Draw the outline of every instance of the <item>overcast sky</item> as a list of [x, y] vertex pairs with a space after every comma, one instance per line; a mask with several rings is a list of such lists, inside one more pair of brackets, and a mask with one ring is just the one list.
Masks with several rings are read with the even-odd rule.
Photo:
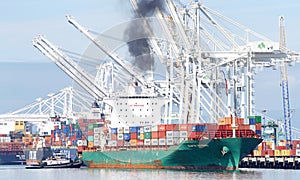
[[[8, 1], [1, 1], [0, 22], [0, 113], [4, 113], [18, 109], [34, 101], [39, 97], [44, 97], [50, 93], [57, 92], [65, 87], [72, 85], [72, 80], [49, 60], [32, 46], [31, 40], [39, 34], [43, 34], [56, 45], [82, 54], [90, 43], [86, 38], [70, 25], [66, 21], [65, 14], [71, 14], [84, 25], [98, 32], [102, 32], [111, 27], [122, 22], [129, 20], [132, 16], [130, 6], [122, 0], [51, 0], [10, 0]], [[278, 18], [281, 14], [285, 16], [285, 20], [287, 39], [287, 47], [300, 53], [300, 35], [299, 31], [300, 23], [299, 19], [300, 15], [300, 1], [290, 0], [280, 1], [282, 0], [228, 0], [224, 1], [218, 0], [203, 0], [202, 2], [207, 6], [266, 36], [270, 39], [275, 41], [279, 41], [278, 22]], [[280, 85], [280, 72], [271, 69], [259, 73], [256, 78], [256, 99], [258, 112], [263, 109], [278, 110], [282, 110], [282, 97]], [[300, 87], [300, 64], [293, 67], [289, 67], [289, 81], [291, 105], [294, 109], [300, 109], [299, 93]], [[184, 0], [181, 2], [189, 2], [189, 0]]]

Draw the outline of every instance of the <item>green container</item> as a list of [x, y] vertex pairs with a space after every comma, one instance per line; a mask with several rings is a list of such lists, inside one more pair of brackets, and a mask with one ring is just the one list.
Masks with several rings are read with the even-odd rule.
[[144, 139], [151, 139], [151, 132], [144, 132]]
[[257, 123], [261, 123], [261, 116], [255, 116], [255, 122]]
[[98, 124], [93, 124], [93, 128], [98, 128]]
[[248, 116], [248, 119], [255, 119], [255, 116]]
[[88, 124], [88, 130], [93, 130], [94, 129], [94, 125], [92, 124]]

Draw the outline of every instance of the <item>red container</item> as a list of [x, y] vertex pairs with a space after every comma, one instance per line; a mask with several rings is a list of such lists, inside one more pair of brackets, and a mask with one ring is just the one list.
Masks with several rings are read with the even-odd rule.
[[267, 151], [266, 150], [262, 150], [261, 152], [261, 156], [266, 156]]
[[258, 124], [255, 125], [256, 130], [262, 130], [261, 124], [260, 123]]
[[296, 149], [292, 149], [294, 150], [290, 150], [290, 155], [292, 156], [296, 156]]
[[78, 146], [78, 152], [82, 152], [83, 150], [83, 146]]
[[242, 124], [240, 124], [238, 128], [240, 130], [249, 130], [250, 129], [250, 125]]
[[158, 131], [166, 131], [166, 126], [164, 125], [158, 125]]
[[87, 135], [88, 136], [93, 136], [94, 134], [94, 130], [88, 130]]
[[176, 124], [167, 124], [165, 125], [166, 129], [165, 127], [166, 131], [173, 131], [174, 129], [174, 125]]
[[200, 138], [202, 134], [202, 132], [190, 132], [188, 135], [188, 137], [189, 139]]
[[117, 146], [124, 146], [124, 141], [122, 140], [118, 140], [117, 142]]
[[158, 132], [158, 135], [159, 139], [163, 139], [166, 138], [166, 132]]
[[137, 146], [143, 146], [144, 144], [144, 140], [138, 140], [137, 142]]
[[117, 134], [111, 134], [111, 140], [117, 140]]
[[179, 124], [174, 124], [173, 129], [173, 130], [178, 131], [180, 127]]
[[186, 124], [180, 124], [179, 126], [179, 130], [182, 131], [187, 131], [188, 129], [188, 125]]
[[266, 150], [265, 155], [274, 156], [274, 150]]
[[159, 137], [158, 133], [160, 132], [152, 132], [151, 134], [151, 138], [154, 139], [158, 139]]
[[[130, 133], [130, 139], [135, 140], [137, 139], [137, 133]], [[153, 133], [153, 132], [152, 131], [152, 133]]]

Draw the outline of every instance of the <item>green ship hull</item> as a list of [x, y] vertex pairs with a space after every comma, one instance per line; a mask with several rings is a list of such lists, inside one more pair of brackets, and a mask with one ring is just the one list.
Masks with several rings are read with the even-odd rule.
[[194, 140], [183, 141], [181, 144], [174, 146], [138, 147], [132, 148], [114, 149], [99, 151], [84, 151], [82, 154], [82, 159], [87, 166], [91, 168], [132, 168], [155, 169], [188, 169], [195, 170], [199, 169], [226, 170], [234, 170], [238, 168], [239, 161], [253, 150], [263, 140], [258, 138], [224, 138], [220, 139]]

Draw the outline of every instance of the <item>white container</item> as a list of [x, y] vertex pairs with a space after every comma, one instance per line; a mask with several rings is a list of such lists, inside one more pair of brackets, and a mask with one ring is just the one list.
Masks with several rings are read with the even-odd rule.
[[256, 125], [250, 125], [250, 130], [253, 130], [255, 133], [256, 129]]
[[166, 138], [173, 138], [173, 131], [166, 131]]
[[151, 132], [151, 126], [145, 126], [144, 128], [144, 132]]
[[109, 140], [111, 141], [108, 141], [108, 145], [106, 146], [112, 147], [116, 147], [117, 145], [117, 141], [113, 140]]
[[166, 139], [159, 139], [159, 145], [166, 145]]
[[130, 128], [128, 127], [124, 127], [124, 133], [125, 133], [129, 134], [130, 132]]
[[176, 138], [178, 137], [179, 139], [180, 135], [180, 131], [173, 131], [173, 137]]
[[117, 140], [123, 140], [124, 139], [124, 135], [122, 134], [117, 134]]
[[140, 134], [144, 133], [144, 128], [142, 126], [140, 129]]
[[99, 128], [94, 128], [94, 134], [99, 134], [100, 132], [100, 128], [98, 127]]
[[180, 131], [180, 138], [187, 138], [188, 136], [188, 132], [186, 131]]
[[158, 131], [158, 127], [159, 126], [155, 125], [151, 127], [151, 131], [153, 132], [157, 132]]
[[156, 146], [159, 144], [158, 139], [151, 139], [151, 145]]
[[100, 140], [95, 140], [94, 138], [94, 145], [95, 147], [100, 146]]
[[150, 146], [151, 144], [151, 139], [145, 139], [144, 142], [145, 147], [146, 146]]
[[296, 149], [296, 156], [300, 156], [300, 149]]
[[173, 139], [174, 138], [167, 138], [166, 140], [166, 144], [169, 145], [173, 145], [174, 144]]
[[120, 134], [124, 133], [123, 132], [123, 127], [118, 127], [117, 129], [117, 133]]
[[98, 134], [94, 134], [94, 142], [96, 140], [100, 140], [100, 135]]
[[180, 144], [180, 138], [178, 137], [174, 137], [173, 140], [173, 144], [176, 145]]

